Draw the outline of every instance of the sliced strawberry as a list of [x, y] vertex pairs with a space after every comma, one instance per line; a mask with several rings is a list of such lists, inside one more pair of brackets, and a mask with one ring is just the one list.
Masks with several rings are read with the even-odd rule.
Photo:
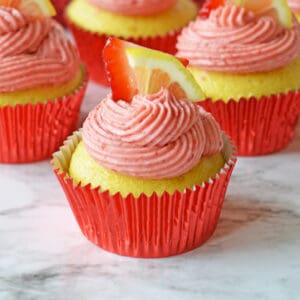
[[198, 101], [205, 97], [201, 89], [190, 72], [185, 67], [189, 61], [182, 59], [178, 59], [172, 55], [155, 50], [147, 48], [115, 38], [110, 37], [104, 48], [103, 55], [107, 76], [110, 82], [112, 90], [112, 96], [115, 101], [122, 99], [129, 102], [132, 100], [133, 96], [137, 94], [142, 95], [150, 95], [158, 92], [163, 88], [168, 89], [176, 99], [180, 98], [189, 99], [192, 101]]
[[189, 62], [189, 60], [185, 58], [177, 57], [176, 55], [176, 57], [186, 68], [188, 66]]
[[223, 0], [206, 0], [202, 8], [199, 12], [199, 16], [203, 18], [208, 18], [210, 14], [211, 10], [214, 10], [220, 6], [224, 5], [225, 3], [225, 1]]
[[126, 42], [117, 38], [109, 37], [107, 41], [105, 46], [103, 50], [103, 57], [105, 65], [106, 73], [111, 86], [112, 92], [112, 99], [116, 101], [121, 99], [129, 102], [133, 99], [131, 98], [138, 93], [137, 85], [134, 73], [131, 67], [130, 67], [126, 53]]

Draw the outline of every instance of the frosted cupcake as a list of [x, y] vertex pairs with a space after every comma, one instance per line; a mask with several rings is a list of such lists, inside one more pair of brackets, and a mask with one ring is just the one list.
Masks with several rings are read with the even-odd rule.
[[146, 1], [128, 1], [120, 0], [116, 1], [96, 0], [73, 0], [67, 8], [66, 15], [78, 46], [82, 59], [86, 64], [93, 80], [102, 84], [107, 84], [104, 68], [101, 55], [104, 44], [109, 36], [114, 36], [129, 40], [144, 46], [170, 53], [175, 53], [175, 48], [176, 38], [181, 29], [197, 16], [197, 5], [191, 0], [174, 0], [160, 1], [156, 0]]
[[[107, 250], [123, 255], [139, 257], [160, 257], [174, 255], [193, 249], [207, 240], [212, 234], [218, 222], [227, 185], [234, 163], [232, 146], [212, 116], [190, 100], [180, 97], [181, 92], [186, 90], [183, 86], [180, 94], [171, 88], [161, 86], [160, 91], [143, 96], [141, 88], [130, 100], [124, 94], [124, 98], [116, 99], [114, 91], [104, 99], [100, 103], [89, 115], [83, 126], [82, 131], [74, 134], [54, 156], [53, 163], [58, 178], [64, 189], [81, 230], [92, 242]], [[139, 57], [149, 67], [154, 57], [160, 54], [150, 50], [140, 50], [144, 52], [144, 57], [132, 55], [132, 59]], [[175, 59], [169, 55], [165, 64], [176, 64]]]
[[0, 161], [13, 163], [39, 160], [49, 157], [61, 143], [67, 135], [71, 133], [76, 127], [79, 110], [86, 84], [85, 77], [85, 72], [81, 65], [77, 51], [67, 39], [61, 27], [56, 22], [45, 16], [37, 18], [24, 13], [17, 8], [0, 6], [0, 56], [0, 134], [2, 138], [0, 150]]
[[143, 193], [150, 197], [154, 192], [160, 195], [164, 192], [173, 193], [177, 190], [182, 191], [215, 176], [224, 165], [225, 161], [221, 153], [223, 142], [220, 129], [213, 117], [195, 104], [184, 99], [176, 99], [167, 89], [163, 89], [157, 93], [147, 96], [135, 95], [130, 103], [121, 100], [117, 101], [112, 100], [111, 95], [102, 101], [89, 115], [83, 126], [82, 133], [82, 141], [72, 155], [69, 172], [71, 177], [84, 185], [91, 184], [92, 188], [101, 186], [102, 191], [108, 190], [113, 194], [120, 192], [124, 197], [131, 193], [137, 197]]
[[177, 55], [188, 59], [190, 70], [205, 93], [210, 99], [203, 103], [204, 108], [211, 112], [220, 123], [222, 128], [232, 137], [237, 146], [240, 155], [255, 155], [269, 153], [282, 149], [291, 141], [299, 112], [300, 64], [300, 26], [295, 20], [291, 20], [285, 24], [269, 15], [260, 15], [244, 8], [232, 5], [222, 5], [211, 11], [207, 18], [199, 18], [185, 29], [179, 37], [177, 45], [178, 51]]

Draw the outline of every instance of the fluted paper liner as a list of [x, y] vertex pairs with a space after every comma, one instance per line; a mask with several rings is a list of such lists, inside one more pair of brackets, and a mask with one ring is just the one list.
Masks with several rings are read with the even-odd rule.
[[65, 143], [61, 149], [53, 155], [52, 165], [55, 173], [65, 193], [82, 233], [93, 243], [111, 252], [127, 256], [148, 258], [153, 257], [164, 257], [179, 254], [194, 249], [206, 241], [213, 234], [220, 216], [226, 190], [234, 166], [236, 161], [231, 143], [224, 134], [224, 146], [223, 153], [226, 163], [217, 175], [201, 185], [197, 185], [192, 189], [187, 189], [183, 192], [176, 191], [172, 194], [165, 192], [159, 197], [155, 192], [150, 197], [143, 194], [136, 198], [131, 194], [125, 197], [119, 193], [112, 195], [107, 191], [100, 191], [100, 188], [93, 188], [89, 185], [76, 184], [68, 174], [69, 165], [72, 154], [81, 139], [81, 132], [75, 132]]
[[24, 163], [42, 160], [50, 157], [54, 151], [57, 151], [67, 136], [69, 135], [77, 128], [80, 108], [87, 85], [87, 75], [81, 86], [72, 93], [72, 94], [42, 103], [34, 104], [19, 104], [15, 106], [8, 106], [0, 107], [0, 135], [1, 139], [0, 148], [0, 163]]
[[[73, 34], [75, 40], [80, 54], [81, 58], [86, 65], [88, 69], [91, 79], [96, 82], [103, 85], [108, 85], [108, 83], [105, 72], [104, 63], [102, 57], [102, 52], [105, 44], [109, 36], [104, 34], [93, 33], [89, 31], [80, 28], [67, 19], [67, 23], [69, 28]], [[146, 47], [158, 50], [172, 54], [176, 53], [175, 44], [176, 46], [177, 37], [181, 30], [178, 30], [162, 36], [143, 38], [131, 38], [126, 40], [140, 45]], [[123, 38], [120, 35], [119, 38]]]
[[265, 96], [260, 98], [252, 97], [248, 99], [242, 97], [238, 102], [232, 99], [227, 103], [221, 100], [215, 102], [210, 99], [197, 103], [213, 115], [221, 127], [224, 132], [230, 136], [237, 148], [238, 155], [247, 156], [262, 155], [278, 151], [287, 146], [293, 139], [297, 122], [300, 112], [300, 90], [296, 91], [291, 91], [285, 94], [283, 93], [277, 95]]

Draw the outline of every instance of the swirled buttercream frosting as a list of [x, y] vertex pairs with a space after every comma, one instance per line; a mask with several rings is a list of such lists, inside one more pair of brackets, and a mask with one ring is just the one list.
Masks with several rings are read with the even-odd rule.
[[299, 13], [300, 13], [300, 0], [288, 0], [288, 4], [289, 6], [294, 12]]
[[273, 18], [269, 16], [257, 16], [243, 8], [228, 5], [222, 6], [211, 12], [209, 17], [206, 19], [199, 18], [184, 29], [179, 37], [177, 42], [178, 56], [188, 58], [191, 66], [198, 67], [208, 71], [212, 71], [230, 73], [243, 73], [264, 72], [273, 70], [287, 65], [297, 58], [300, 54], [300, 26], [298, 22], [294, 20], [292, 29], [285, 28], [281, 25]]
[[72, 79], [78, 70], [79, 66], [79, 57], [76, 49], [67, 39], [61, 26], [49, 18], [44, 18], [33, 20], [29, 19], [19, 11], [13, 8], [0, 6], [0, 92], [8, 92], [27, 89], [49, 85], [57, 85], [65, 83]]
[[200, 162], [201, 156], [219, 153], [223, 145], [220, 128], [212, 116], [194, 103], [184, 99], [178, 100], [166, 89], [162, 88], [158, 93], [146, 96], [135, 95], [130, 103], [120, 100], [114, 102], [109, 94], [89, 115], [83, 126], [83, 142], [86, 149], [93, 159], [103, 166], [117, 172], [136, 177], [156, 179], [176, 177], [187, 172]]
[[141, 16], [154, 14], [159, 13], [172, 7], [176, 2], [176, 0], [118, 0], [87, 0], [91, 3], [101, 8], [108, 10], [108, 11], [124, 15], [137, 15]]

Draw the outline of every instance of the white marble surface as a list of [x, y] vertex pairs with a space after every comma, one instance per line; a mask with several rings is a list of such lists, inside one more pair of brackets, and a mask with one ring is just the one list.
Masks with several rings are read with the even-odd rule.
[[[145, 300], [168, 299], [229, 299], [261, 300], [266, 299], [300, 299], [300, 125], [293, 144], [279, 154], [256, 158], [240, 158], [235, 169], [227, 194], [221, 219], [216, 231], [209, 242], [196, 250], [183, 255], [164, 259], [135, 259], [122, 257], [108, 253], [88, 242], [79, 230], [62, 191], [52, 171], [48, 161], [23, 165], [0, 165], [0, 299], [10, 300], [45, 299], [108, 299]], [[106, 91], [90, 85], [83, 109], [83, 117], [96, 103]]]

